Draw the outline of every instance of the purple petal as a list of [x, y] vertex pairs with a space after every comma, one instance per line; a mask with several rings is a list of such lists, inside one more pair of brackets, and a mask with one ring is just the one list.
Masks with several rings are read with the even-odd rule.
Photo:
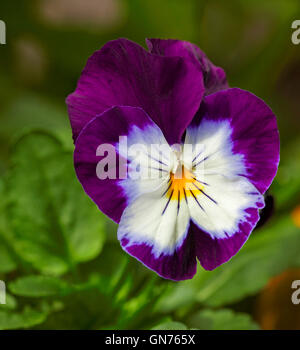
[[108, 43], [90, 57], [77, 85], [76, 91], [67, 98], [68, 111], [75, 141], [82, 129], [89, 121], [109, 108], [116, 105], [123, 106], [141, 107], [162, 130], [167, 140], [171, 144], [179, 142], [184, 131], [198, 110], [204, 93], [203, 78], [201, 71], [194, 66], [190, 61], [179, 57], [163, 57], [151, 54], [138, 45], [126, 39], [119, 39]]
[[196, 246], [197, 256], [203, 268], [207, 270], [212, 270], [226, 262], [238, 252], [247, 240], [252, 230], [255, 226], [259, 219], [258, 211], [252, 207], [251, 209], [247, 209], [247, 213], [249, 216], [248, 221], [240, 223], [238, 231], [234, 233], [231, 237], [219, 239], [215, 237], [213, 238], [210, 234], [205, 232], [194, 224], [191, 225], [189, 234], [193, 234]]
[[233, 88], [207, 96], [192, 124], [201, 124], [201, 120], [223, 121], [227, 119], [232, 129], [232, 133], [231, 137], [233, 146], [232, 150], [234, 154], [238, 154], [242, 155], [245, 168], [245, 173], [239, 175], [244, 176], [263, 194], [270, 186], [277, 172], [279, 161], [279, 134], [275, 115], [269, 107], [260, 99], [251, 93], [237, 88]]
[[126, 171], [127, 167], [126, 162], [120, 162], [120, 158], [117, 153], [116, 175], [116, 179], [99, 179], [96, 172], [97, 164], [108, 155], [99, 156], [95, 155], [99, 145], [109, 144], [114, 148], [119, 142], [119, 136], [127, 136], [131, 127], [135, 126], [142, 129], [150, 125], [154, 125], [151, 119], [140, 108], [130, 107], [114, 107], [93, 119], [84, 127], [76, 141], [74, 155], [74, 163], [77, 176], [85, 191], [97, 205], [102, 212], [118, 223], [124, 210], [127, 205], [128, 199], [122, 186], [121, 187], [119, 177], [120, 171]]
[[223, 69], [212, 64], [203, 51], [200, 50], [196, 45], [186, 41], [174, 40], [151, 39], [147, 39], [146, 41], [150, 52], [156, 54], [163, 56], [172, 57], [176, 56], [185, 58], [190, 59], [196, 64], [197, 68], [201, 70], [203, 74], [204, 83], [205, 87], [205, 95], [208, 95], [218, 91], [226, 89], [229, 87], [227, 82], [226, 75]]
[[121, 245], [126, 252], [141, 262], [147, 267], [154, 271], [164, 278], [176, 281], [190, 279], [195, 275], [197, 268], [194, 239], [192, 234], [188, 234], [181, 247], [180, 247], [171, 255], [165, 255], [161, 254], [159, 257], [155, 257], [152, 251], [152, 247], [146, 244], [140, 244], [128, 245], [126, 239], [121, 240]]

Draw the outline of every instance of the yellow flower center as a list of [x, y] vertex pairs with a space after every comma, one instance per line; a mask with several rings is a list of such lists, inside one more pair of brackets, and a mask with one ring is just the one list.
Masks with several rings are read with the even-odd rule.
[[196, 178], [194, 174], [188, 170], [183, 166], [179, 166], [174, 174], [173, 171], [170, 175], [170, 182], [168, 190], [166, 194], [169, 199], [179, 201], [191, 196], [196, 197], [203, 191], [204, 187]]

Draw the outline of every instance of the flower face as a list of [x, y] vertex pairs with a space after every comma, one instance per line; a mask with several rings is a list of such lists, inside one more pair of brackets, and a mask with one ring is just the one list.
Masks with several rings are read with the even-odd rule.
[[[118, 238], [124, 250], [164, 278], [179, 280], [192, 278], [196, 272], [197, 258], [205, 269], [211, 270], [230, 259], [244, 244], [259, 219], [258, 211], [264, 206], [263, 195], [270, 185], [276, 173], [279, 161], [279, 137], [275, 116], [267, 105], [253, 94], [236, 88], [228, 88], [224, 71], [211, 63], [200, 49], [190, 43], [173, 40], [147, 40], [150, 53], [134, 43], [123, 38], [109, 43], [90, 57], [82, 74], [75, 92], [68, 97], [67, 102], [75, 144], [74, 160], [76, 173], [85, 191], [105, 214], [119, 224]], [[113, 163], [108, 165], [116, 176], [99, 176], [98, 171], [111, 149]], [[107, 152], [101, 152], [101, 145], [107, 145]], [[120, 137], [127, 137], [125, 147]]]

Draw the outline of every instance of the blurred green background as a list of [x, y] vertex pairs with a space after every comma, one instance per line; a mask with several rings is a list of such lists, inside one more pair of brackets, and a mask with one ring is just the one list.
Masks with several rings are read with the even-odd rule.
[[[300, 115], [299, 108], [300, 86], [300, 46], [293, 45], [291, 23], [300, 17], [300, 0], [34, 0], [9, 0], [0, 3], [0, 18], [7, 24], [7, 45], [0, 45], [0, 247], [0, 279], [7, 283], [7, 304], [0, 306], [0, 329], [283, 329], [300, 329], [300, 306], [291, 303], [292, 281], [300, 278]], [[161, 279], [122, 251], [116, 237], [116, 226], [102, 214], [84, 193], [75, 176], [72, 163], [72, 141], [64, 99], [72, 91], [88, 57], [107, 41], [120, 37], [126, 37], [143, 45], [145, 37], [176, 38], [191, 41], [199, 45], [213, 62], [226, 70], [230, 85], [249, 90], [265, 100], [278, 116], [281, 139], [281, 162], [278, 174], [269, 192], [274, 198], [274, 214], [267, 223], [254, 231], [246, 245], [231, 261], [211, 272], [204, 271], [200, 266], [194, 280], [177, 283]]]

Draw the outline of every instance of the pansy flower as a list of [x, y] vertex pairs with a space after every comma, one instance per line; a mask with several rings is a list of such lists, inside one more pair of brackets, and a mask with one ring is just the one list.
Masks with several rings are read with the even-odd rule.
[[[151, 39], [147, 41], [149, 51], [126, 39], [119, 39], [108, 43], [90, 57], [74, 92], [66, 99], [75, 143], [74, 161], [76, 173], [85, 191], [105, 214], [118, 224], [118, 240], [125, 251], [164, 278], [175, 280], [191, 279], [196, 272], [197, 258], [204, 269], [211, 270], [227, 261], [240, 250], [259, 220], [259, 211], [264, 205], [263, 195], [270, 185], [276, 173], [279, 161], [279, 138], [276, 119], [270, 108], [260, 99], [251, 93], [237, 88], [229, 88], [224, 71], [210, 62], [202, 51], [194, 45], [184, 41]], [[116, 161], [112, 171], [118, 175], [102, 178], [97, 175], [97, 166], [108, 156], [99, 150], [100, 145], [107, 145], [116, 153]], [[127, 147], [139, 145], [139, 152], [130, 154], [121, 147], [120, 136], [126, 137]], [[138, 171], [152, 176], [120, 176], [138, 168]]]

